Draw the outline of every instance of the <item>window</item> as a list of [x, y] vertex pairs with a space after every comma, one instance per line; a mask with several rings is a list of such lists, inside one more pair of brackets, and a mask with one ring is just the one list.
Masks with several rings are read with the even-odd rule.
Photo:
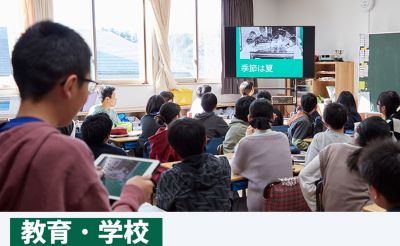
[[221, 1], [213, 0], [172, 0], [171, 5], [169, 31], [169, 44], [171, 52], [171, 69], [174, 75], [178, 80], [189, 81], [220, 81], [221, 71]]
[[145, 81], [145, 60], [143, 0], [118, 0], [114, 1], [76, 0], [54, 0], [54, 20], [63, 24], [67, 25], [76, 30], [83, 36], [91, 48], [95, 58], [93, 64], [94, 68], [92, 72], [96, 80], [109, 82], [139, 82], [141, 83]]
[[10, 76], [11, 74], [10, 54], [9, 49], [8, 36], [7, 27], [3, 25], [0, 24], [0, 76]]

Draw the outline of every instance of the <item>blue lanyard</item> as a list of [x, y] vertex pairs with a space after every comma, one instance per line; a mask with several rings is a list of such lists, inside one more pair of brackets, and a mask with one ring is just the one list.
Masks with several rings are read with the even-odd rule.
[[27, 123], [36, 122], [41, 122], [41, 120], [33, 117], [19, 117], [13, 119], [8, 122], [6, 122], [2, 124], [0, 124], [0, 132], [4, 132], [5, 131], [13, 128]]

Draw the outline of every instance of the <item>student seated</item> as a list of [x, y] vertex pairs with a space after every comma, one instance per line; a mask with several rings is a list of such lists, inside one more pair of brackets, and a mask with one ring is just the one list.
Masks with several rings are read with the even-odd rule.
[[68, 136], [75, 137], [76, 126], [74, 121], [72, 120], [69, 124], [63, 127], [57, 128], [61, 133]]
[[[111, 211], [107, 192], [100, 180], [95, 170], [92, 154], [88, 147], [81, 141], [61, 134], [56, 128], [67, 125], [83, 106], [87, 99], [89, 92], [93, 92], [95, 85], [90, 79], [91, 50], [81, 36], [71, 29], [62, 25], [48, 21], [35, 23], [17, 40], [12, 55], [13, 75], [19, 90], [21, 102], [17, 117], [6, 123], [0, 125], [0, 147], [1, 151], [0, 160], [0, 211]], [[136, 210], [145, 200], [150, 199], [153, 187], [150, 177], [135, 177], [127, 181], [119, 200], [113, 206], [114, 210], [121, 211], [129, 211]]]
[[356, 165], [358, 156], [362, 148], [368, 146], [375, 141], [379, 139], [390, 138], [390, 130], [384, 120], [377, 116], [368, 118], [361, 122], [356, 131], [358, 135], [354, 143], [334, 143], [326, 147], [307, 165], [302, 170], [299, 175], [300, 181], [300, 186], [304, 197], [309, 206], [312, 211], [316, 211], [316, 187], [315, 182], [322, 178], [323, 180], [323, 192], [322, 201], [325, 211], [360, 211], [363, 207], [371, 202], [368, 193], [368, 186], [362, 179], [359, 173]]
[[[283, 120], [283, 115], [280, 110], [275, 107], [273, 107], [274, 116], [274, 120], [272, 124], [272, 126], [282, 126], [283, 124], [284, 118]], [[271, 94], [267, 91], [263, 90], [264, 91], [260, 91], [257, 95], [257, 99], [263, 98], [266, 99], [272, 104], [272, 98]]]
[[245, 137], [247, 128], [249, 126], [248, 122], [249, 106], [255, 99], [254, 97], [246, 96], [238, 99], [235, 104], [235, 113], [233, 118], [229, 125], [229, 129], [226, 135], [224, 140], [223, 145], [224, 154], [229, 153], [234, 153], [234, 148], [239, 141], [244, 137]]
[[207, 138], [211, 139], [212, 138], [220, 138], [225, 137], [228, 130], [228, 126], [222, 117], [217, 116], [214, 112], [217, 106], [218, 101], [216, 96], [212, 93], [207, 93], [202, 96], [201, 105], [204, 111], [203, 113], [196, 115], [195, 119], [197, 119], [203, 123], [206, 129]]
[[156, 194], [157, 206], [162, 209], [168, 211], [229, 211], [231, 206], [229, 198], [231, 174], [229, 162], [225, 157], [217, 157], [203, 152], [206, 140], [205, 128], [199, 121], [188, 118], [175, 120], [170, 126], [168, 134], [168, 140], [175, 151], [183, 158], [182, 162], [176, 164], [170, 169], [162, 173], [161, 178], [158, 184]]
[[201, 105], [201, 99], [204, 94], [207, 93], [211, 92], [212, 89], [211, 86], [207, 85], [202, 85], [198, 87], [197, 86], [196, 93], [197, 97], [193, 102], [191, 106], [190, 112], [192, 115], [192, 117], [194, 117], [198, 114], [200, 114], [204, 112], [204, 111]]
[[331, 103], [326, 105], [324, 110], [323, 117], [325, 125], [327, 128], [327, 130], [323, 132], [317, 133], [314, 137], [307, 151], [305, 160], [305, 164], [308, 164], [314, 157], [318, 155], [321, 150], [325, 147], [333, 143], [347, 143], [352, 141], [352, 138], [344, 133], [344, 126], [347, 120], [347, 112], [345, 108], [342, 104], [336, 103]]
[[158, 160], [162, 163], [176, 161], [178, 161], [182, 159], [174, 150], [170, 145], [168, 141], [168, 127], [172, 122], [180, 117], [180, 111], [181, 109], [179, 105], [174, 103], [169, 102], [164, 104], [161, 106], [159, 115], [156, 116], [156, 120], [158, 124], [164, 126], [158, 129], [156, 133], [148, 139], [150, 143], [151, 148], [150, 153], [150, 158]]
[[161, 126], [156, 122], [155, 118], [158, 114], [160, 110], [161, 107], [165, 102], [164, 98], [160, 95], [154, 95], [149, 98], [149, 99], [146, 106], [146, 115], [143, 116], [140, 121], [142, 132], [142, 133], [139, 137], [138, 141], [139, 145], [135, 154], [139, 156], [143, 156], [143, 152], [145, 143], [147, 142], [149, 137], [154, 135]]
[[354, 123], [360, 122], [362, 121], [361, 117], [357, 111], [357, 107], [355, 101], [355, 100], [351, 92], [347, 91], [344, 91], [339, 94], [339, 96], [336, 102], [341, 104], [346, 108], [347, 112], [347, 121], [345, 125], [344, 126], [344, 132], [349, 131], [353, 132], [354, 130]]
[[364, 180], [366, 181], [369, 186], [369, 192], [371, 197], [376, 204], [390, 212], [400, 212], [400, 163], [399, 159], [400, 153], [400, 145], [390, 140], [387, 140], [383, 142], [377, 142], [365, 148], [361, 154], [358, 163], [358, 167]]
[[89, 147], [93, 153], [95, 160], [102, 154], [111, 154], [127, 156], [126, 152], [120, 148], [107, 144], [111, 131], [113, 123], [109, 117], [106, 113], [98, 113], [98, 114], [87, 116], [84, 122], [82, 123], [81, 128], [82, 139], [84, 140]]
[[120, 120], [114, 108], [116, 104], [116, 95], [115, 88], [110, 86], [106, 86], [108, 87], [104, 87], [101, 91], [101, 102], [103, 103], [95, 105], [90, 108], [88, 115], [91, 115], [99, 113], [107, 113], [115, 126], [119, 123], [120, 123]]
[[311, 93], [307, 93], [301, 97], [301, 109], [291, 121], [290, 126], [288, 132], [290, 140], [291, 138], [291, 143], [299, 149], [302, 150], [307, 150], [309, 143], [305, 142], [304, 139], [313, 137], [313, 127], [314, 119], [311, 115], [316, 111], [317, 103], [317, 99], [315, 95]]
[[166, 103], [167, 102], [173, 102], [174, 96], [174, 94], [172, 92], [168, 91], [162, 91], [161, 93], [160, 91], [160, 96], [162, 96]]
[[262, 211], [263, 197], [263, 189], [269, 184], [279, 178], [293, 177], [292, 162], [289, 147], [289, 142], [287, 137], [284, 133], [272, 131], [270, 123], [273, 119], [273, 106], [265, 99], [256, 99], [250, 106], [248, 119], [250, 125], [247, 130], [246, 136], [238, 143], [237, 148], [232, 161], [232, 169], [234, 173], [243, 176], [249, 180], [248, 187], [247, 206], [249, 211]]
[[394, 132], [394, 125], [393, 123], [394, 119], [399, 120], [400, 120], [400, 111], [398, 111], [400, 104], [400, 98], [397, 92], [395, 91], [387, 91], [380, 93], [377, 102], [377, 104], [379, 112], [383, 114], [391, 130], [398, 141], [400, 140], [400, 133], [398, 132]]
[[253, 96], [254, 92], [254, 83], [250, 81], [244, 81], [240, 84], [239, 89], [239, 91], [242, 97], [245, 96]]

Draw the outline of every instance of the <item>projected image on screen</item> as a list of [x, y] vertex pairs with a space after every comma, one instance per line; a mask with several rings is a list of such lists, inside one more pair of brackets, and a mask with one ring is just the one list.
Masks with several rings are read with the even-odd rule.
[[300, 27], [268, 27], [262, 26], [260, 27], [244, 27], [240, 28], [240, 59], [303, 59], [302, 39], [300, 29]]
[[303, 27], [295, 26], [260, 26], [256, 27], [236, 27], [236, 77], [281, 78], [299, 78], [303, 77]]

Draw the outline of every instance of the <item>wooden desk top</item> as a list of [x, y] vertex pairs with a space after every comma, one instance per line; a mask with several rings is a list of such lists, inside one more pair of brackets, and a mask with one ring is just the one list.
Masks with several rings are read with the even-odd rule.
[[122, 137], [112, 138], [109, 139], [111, 142], [118, 143], [135, 142], [138, 141], [139, 137], [140, 136], [130, 136], [126, 137]]
[[371, 204], [363, 207], [362, 210], [364, 212], [386, 212], [386, 210], [378, 206], [378, 205], [374, 203], [375, 204]]
[[295, 164], [293, 166], [293, 173], [295, 176], [299, 174], [300, 172], [304, 167], [304, 166], [305, 165]]

